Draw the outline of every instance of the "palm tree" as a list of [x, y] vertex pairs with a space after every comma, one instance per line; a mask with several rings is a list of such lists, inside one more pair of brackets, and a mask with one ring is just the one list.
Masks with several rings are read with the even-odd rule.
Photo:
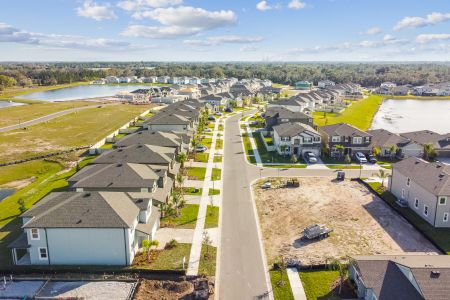
[[388, 174], [384, 171], [386, 170], [381, 169], [377, 172], [379, 173], [375, 173], [372, 175], [379, 177], [377, 178], [381, 179], [381, 187], [384, 188], [384, 181], [388, 176]]
[[436, 152], [433, 145], [430, 143], [423, 145], [424, 154], [423, 152], [423, 157], [424, 159], [429, 161], [434, 160], [434, 159], [436, 156]]
[[338, 145], [340, 144], [334, 146], [335, 150], [338, 150], [338, 158], [340, 159], [342, 157], [344, 150], [345, 149], [343, 145]]
[[156, 248], [159, 244], [160, 243], [156, 240], [153, 240], [151, 241], [147, 239], [142, 241], [142, 246], [144, 254], [147, 254], [147, 260], [151, 259], [150, 258], [150, 251], [151, 247], [155, 246]]
[[180, 168], [183, 169], [184, 167], [185, 161], [186, 163], [187, 158], [186, 154], [183, 152], [179, 152], [181, 153], [178, 153], [176, 157], [176, 161], [180, 163]]
[[340, 295], [342, 291], [342, 287], [346, 278], [348, 274], [348, 269], [347, 265], [343, 263], [337, 259], [335, 259], [332, 263], [332, 268], [339, 271], [340, 280], [339, 289], [339, 295]]
[[192, 139], [191, 143], [194, 153], [194, 161], [196, 158], [196, 153], [195, 148], [199, 145], [198, 136], [196, 135], [194, 135]]
[[183, 205], [184, 201], [184, 196], [182, 190], [178, 188], [175, 188], [172, 194], [172, 201], [176, 216], [179, 216], [179, 208]]
[[397, 153], [398, 149], [397, 145], [392, 145], [390, 148], [390, 154], [391, 160], [394, 158]]

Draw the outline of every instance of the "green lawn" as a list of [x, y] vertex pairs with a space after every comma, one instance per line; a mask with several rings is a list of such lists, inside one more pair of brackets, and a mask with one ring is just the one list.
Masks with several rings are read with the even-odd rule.
[[204, 162], [204, 163], [208, 162], [209, 154], [210, 153], [197, 153], [194, 155], [195, 159], [194, 161], [200, 162]]
[[[286, 271], [281, 272], [278, 270], [270, 270], [269, 275], [270, 273], [270, 278], [272, 286], [274, 297], [275, 300], [292, 300], [294, 299], [289, 282]], [[278, 285], [279, 280], [284, 280], [284, 285]]]
[[37, 160], [14, 165], [0, 167], [0, 185], [3, 185], [13, 181], [28, 179], [32, 180], [33, 177], [37, 178], [46, 174], [59, 172], [61, 169], [61, 164], [51, 161], [43, 160]]
[[161, 219], [161, 227], [168, 227], [188, 229], [194, 229], [196, 225], [197, 218], [199, 209], [199, 205], [195, 204], [189, 204], [181, 208], [179, 213], [181, 214], [177, 217], [175, 216], [168, 216]]
[[328, 168], [333, 169], [360, 169], [360, 166], [358, 165], [353, 165], [348, 164], [344, 165], [327, 165]]
[[214, 163], [218, 162], [222, 162], [223, 157], [221, 156], [223, 155], [215, 155], [214, 158], [213, 162], [216, 162]]
[[204, 138], [200, 141], [200, 145], [201, 144], [205, 146], [209, 149], [211, 148], [212, 140], [212, 138]]
[[204, 167], [188, 167], [186, 168], [187, 174], [189, 179], [196, 180], [204, 180], [205, 178], [206, 168]]
[[218, 227], [219, 211], [219, 207], [215, 206], [208, 205], [207, 208], [207, 210], [205, 222], [205, 229]]
[[374, 116], [382, 102], [383, 97], [376, 95], [370, 95], [366, 98], [358, 101], [353, 101], [352, 105], [339, 114], [333, 113], [327, 113], [325, 118], [323, 112], [313, 112], [314, 123], [319, 126], [330, 125], [343, 122], [353, 125], [364, 131], [369, 129], [371, 125]]
[[341, 298], [332, 294], [331, 287], [332, 283], [339, 278], [339, 271], [303, 271], [299, 273], [299, 274], [308, 300], [319, 299], [326, 300], [324, 299], [333, 300], [338, 300]]
[[243, 133], [242, 135], [245, 151], [246, 154], [248, 155], [252, 155], [253, 153], [253, 151], [248, 133]]
[[209, 191], [209, 196], [218, 195], [220, 194], [220, 190], [218, 189], [214, 189], [210, 188]]
[[223, 149], [223, 140], [221, 139], [216, 139], [215, 149]]
[[221, 123], [218, 127], [219, 132], [220, 131], [223, 131], [224, 127]]
[[144, 265], [134, 265], [130, 268], [144, 269], [157, 270], [183, 270], [183, 257], [186, 259], [185, 268], [187, 267], [190, 255], [191, 245], [192, 244], [180, 243], [177, 246], [171, 249], [158, 250], [158, 255], [156, 259], [151, 263], [147, 263]]
[[198, 188], [196, 192], [195, 190], [197, 189], [193, 187], [184, 187], [183, 190], [185, 195], [201, 195], [202, 193], [202, 188]]
[[212, 171], [212, 179], [213, 181], [220, 180], [221, 178], [221, 169], [217, 168], [213, 168]]
[[99, 148], [101, 149], [112, 149], [112, 148], [114, 144], [115, 143], [106, 143]]
[[[202, 245], [201, 254], [198, 273], [202, 275], [213, 276], [215, 276], [216, 270], [216, 260], [217, 248], [212, 246], [210, 246]], [[206, 256], [207, 252], [209, 254]]]
[[[260, 156], [263, 163], [291, 163], [289, 155], [284, 156], [280, 155], [275, 151], [269, 152], [266, 148], [263, 141], [263, 137], [259, 134], [255, 134], [254, 137], [255, 142]], [[301, 159], [299, 159], [299, 163], [303, 163]], [[290, 166], [284, 166], [283, 167], [287, 168]]]
[[399, 206], [395, 203], [396, 198], [393, 194], [388, 191], [381, 188], [381, 184], [376, 182], [372, 182], [367, 184], [387, 202], [399, 213], [405, 217], [409, 222], [416, 225], [428, 238], [432, 240], [444, 250], [448, 254], [450, 254], [450, 228], [435, 228], [432, 226], [413, 211], [409, 208], [403, 208]]
[[277, 164], [271, 165], [273, 164], [263, 164], [264, 167], [273, 168], [281, 168], [279, 169], [288, 168], [305, 168], [308, 166], [305, 164], [288, 164], [290, 165]]

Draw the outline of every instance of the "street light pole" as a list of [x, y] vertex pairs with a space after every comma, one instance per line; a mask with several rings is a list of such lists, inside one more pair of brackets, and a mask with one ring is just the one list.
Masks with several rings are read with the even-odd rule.
[[360, 168], [359, 179], [361, 179], [362, 171], [362, 164], [360, 161]]

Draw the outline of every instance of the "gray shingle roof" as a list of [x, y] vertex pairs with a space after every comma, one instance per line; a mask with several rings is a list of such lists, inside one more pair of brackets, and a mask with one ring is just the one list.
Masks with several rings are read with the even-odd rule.
[[367, 137], [371, 136], [371, 135], [353, 126], [346, 123], [338, 123], [338, 124], [323, 126], [320, 129], [326, 133], [330, 136], [354, 136]]
[[393, 145], [398, 145], [396, 146], [402, 147], [410, 143], [410, 140], [397, 134], [393, 133], [390, 132], [384, 129], [378, 129], [374, 130], [370, 130], [366, 132], [372, 135], [372, 143], [377, 146], [380, 147], [389, 147]]
[[26, 228], [131, 228], [139, 213], [139, 209], [125, 193], [111, 192], [92, 192], [88, 193], [66, 192], [60, 192], [56, 193], [52, 193], [44, 198], [21, 216], [33, 218], [22, 227]]
[[159, 178], [158, 174], [156, 172], [146, 165], [140, 164], [126, 163], [122, 164], [103, 164], [89, 165], [82, 169], [68, 180], [70, 183], [74, 182], [73, 187], [78, 188], [152, 188], [154, 184]]
[[190, 120], [187, 118], [178, 114], [170, 112], [160, 112], [149, 118], [144, 121], [145, 124], [154, 125], [186, 125], [190, 124]]
[[277, 106], [273, 107], [268, 107], [265, 113], [265, 116], [268, 117], [273, 118], [271, 117], [276, 117], [284, 119], [310, 119], [311, 117], [302, 112], [295, 112], [288, 109], [284, 107], [280, 107]]
[[113, 145], [116, 147], [124, 147], [139, 144], [143, 145], [145, 144], [150, 145], [154, 145], [166, 147], [172, 147], [177, 148], [181, 146], [182, 141], [180, 137], [176, 134], [168, 132], [152, 131], [145, 130], [132, 134], [130, 134], [122, 138]]
[[302, 123], [296, 122], [294, 123], [284, 123], [273, 127], [273, 130], [276, 131], [279, 136], [285, 137], [289, 136], [290, 137], [297, 136], [302, 133], [305, 132], [310, 133], [314, 135], [319, 135], [319, 133], [310, 126]]
[[436, 149], [450, 149], [450, 133], [448, 134], [441, 134], [428, 130], [421, 130], [423, 131], [419, 131], [404, 133], [399, 134], [404, 137], [412, 140], [422, 145], [428, 144], [431, 143], [434, 147]]
[[157, 146], [155, 145], [137, 145], [133, 145], [126, 147], [117, 149], [103, 153], [91, 163], [96, 164], [129, 163], [152, 164], [163, 164], [161, 165], [170, 164], [174, 160], [175, 156], [175, 148]]
[[394, 175], [395, 177], [395, 172], [399, 172], [405, 176], [409, 177], [414, 182], [436, 196], [441, 195], [450, 195], [450, 166], [442, 163], [430, 163], [415, 157], [410, 157], [393, 165]]

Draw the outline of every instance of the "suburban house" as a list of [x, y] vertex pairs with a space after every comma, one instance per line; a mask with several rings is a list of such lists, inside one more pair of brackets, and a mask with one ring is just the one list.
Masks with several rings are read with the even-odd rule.
[[136, 145], [155, 145], [157, 146], [174, 148], [177, 155], [180, 152], [185, 152], [189, 146], [184, 139], [188, 139], [188, 136], [178, 132], [165, 132], [145, 130], [143, 131], [139, 131], [133, 134], [126, 135], [126, 136], [118, 140], [113, 146], [115, 148], [121, 148]]
[[[393, 157], [395, 156], [405, 158], [412, 156], [417, 157], [423, 157], [423, 146], [409, 139], [398, 134], [392, 133], [384, 129], [376, 129], [367, 131], [372, 137], [372, 148], [377, 147], [380, 149], [380, 156], [385, 157]], [[391, 150], [396, 147], [398, 152], [394, 153], [391, 153]]]
[[445, 134], [441, 134], [428, 130], [421, 130], [423, 131], [418, 131], [405, 133], [401, 133], [400, 135], [413, 141], [423, 146], [427, 144], [431, 144], [436, 152], [438, 157], [450, 157], [450, 133]]
[[345, 123], [340, 123], [332, 125], [319, 127], [320, 134], [321, 132], [323, 145], [325, 148], [329, 149], [331, 157], [338, 157], [347, 154], [351, 156], [357, 152], [368, 153], [372, 152], [372, 138], [371, 134], [364, 132], [353, 126]]
[[106, 164], [123, 163], [144, 164], [149, 166], [154, 169], [162, 168], [167, 169], [168, 176], [174, 179], [180, 168], [180, 164], [176, 162], [176, 150], [175, 148], [152, 145], [146, 145], [137, 144], [129, 146], [115, 149], [111, 151], [105, 152], [92, 161], [93, 164]]
[[161, 112], [145, 120], [143, 128], [152, 131], [159, 131], [168, 132], [173, 131], [184, 132], [188, 131], [193, 130], [195, 125], [194, 121], [190, 120], [186, 117], [173, 113], [167, 113]]
[[425, 299], [430, 300], [440, 300], [447, 299], [450, 294], [450, 257], [446, 255], [375, 255], [371, 256], [356, 256], [352, 258], [352, 263], [349, 267], [349, 279], [355, 283], [357, 296], [359, 299], [372, 300], [421, 300]]
[[310, 106], [308, 100], [301, 99], [297, 97], [293, 97], [291, 98], [285, 99], [281, 99], [276, 101], [270, 102], [267, 107], [269, 108], [276, 107], [282, 107], [295, 112], [302, 112]]
[[284, 123], [294, 123], [298, 122], [312, 126], [313, 124], [313, 119], [311, 116], [301, 112], [292, 111], [284, 107], [280, 107], [268, 107], [264, 115], [265, 120], [267, 129], [271, 130], [273, 126], [278, 125]]
[[320, 157], [321, 149], [321, 135], [309, 125], [297, 122], [295, 123], [283, 123], [273, 127], [273, 142], [279, 155], [294, 155], [298, 157], [302, 156], [305, 151], [309, 151]]
[[435, 227], [450, 227], [450, 165], [439, 163], [431, 163], [415, 157], [411, 157], [393, 165], [389, 186], [391, 193], [396, 196], [400, 205], [408, 207], [422, 218]]
[[309, 90], [311, 89], [313, 84], [311, 82], [307, 81], [300, 81], [295, 83], [295, 89], [302, 90]]
[[322, 80], [318, 82], [318, 87], [324, 89], [335, 85], [335, 82], [334, 82], [330, 80]]
[[119, 265], [126, 266], [131, 264], [142, 240], [148, 238], [152, 239], [159, 224], [159, 210], [149, 202], [132, 200], [127, 194], [119, 192], [55, 192], [46, 196], [26, 212], [21, 215], [23, 232], [14, 242], [8, 246], [12, 249], [14, 265]]
[[227, 105], [230, 100], [229, 98], [224, 97], [220, 95], [208, 95], [201, 97], [199, 100], [204, 103], [206, 103], [212, 106], [214, 111], [219, 111], [221, 107], [223, 107], [227, 106]]

